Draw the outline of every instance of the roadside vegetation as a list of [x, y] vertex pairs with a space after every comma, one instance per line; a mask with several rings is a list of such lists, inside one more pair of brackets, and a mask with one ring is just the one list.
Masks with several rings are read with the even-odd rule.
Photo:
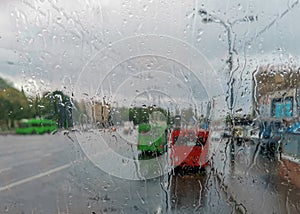
[[20, 120], [34, 118], [40, 118], [49, 119], [55, 121], [60, 128], [67, 128], [72, 126], [72, 102], [70, 98], [61, 91], [45, 92], [40, 96], [30, 97], [25, 94], [23, 90], [19, 90], [15, 88], [12, 84], [5, 80], [0, 77], [0, 132], [6, 131], [13, 130], [18, 127]]

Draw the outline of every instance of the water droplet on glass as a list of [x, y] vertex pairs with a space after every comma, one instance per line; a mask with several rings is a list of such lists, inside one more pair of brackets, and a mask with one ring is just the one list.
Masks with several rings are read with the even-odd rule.
[[201, 35], [205, 32], [201, 29], [199, 29], [198, 32], [198, 36], [203, 36]]
[[143, 11], [145, 11], [145, 13], [148, 9], [148, 5], [144, 5], [143, 7]]
[[28, 41], [28, 45], [31, 45], [33, 43], [34, 39], [32, 38]]
[[243, 8], [241, 4], [238, 4], [238, 10], [242, 10]]
[[89, 202], [87, 206], [90, 210], [91, 207], [91, 204]]
[[57, 17], [57, 22], [60, 23], [62, 22], [62, 18], [61, 17]]
[[185, 82], [188, 82], [188, 79], [185, 75], [184, 78]]
[[222, 41], [222, 36], [220, 34], [218, 37], [219, 42], [220, 41]]
[[56, 65], [55, 68], [56, 69], [61, 69], [61, 66], [60, 65]]

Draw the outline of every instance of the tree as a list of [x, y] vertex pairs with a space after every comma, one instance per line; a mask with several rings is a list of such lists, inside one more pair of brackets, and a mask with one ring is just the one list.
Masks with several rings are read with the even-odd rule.
[[63, 93], [62, 91], [46, 92], [41, 96], [38, 95], [32, 98], [28, 99], [25, 94], [23, 90], [20, 91], [12, 87], [8, 82], [1, 78], [0, 79], [0, 124], [4, 124], [5, 128], [10, 128], [10, 123], [13, 127], [14, 124], [13, 121], [22, 119], [37, 118], [35, 117], [50, 119], [54, 120], [58, 123], [59, 127], [69, 128], [73, 126], [72, 114], [72, 110], [73, 104], [71, 98]]
[[37, 110], [37, 114], [41, 117], [54, 120], [57, 122], [59, 127], [64, 128], [68, 128], [73, 126], [72, 112], [72, 108], [73, 106], [70, 97], [66, 95], [61, 91], [55, 90], [57, 91], [44, 93], [42, 97], [39, 99], [37, 99], [38, 106]]
[[36, 118], [37, 117], [41, 118], [50, 119], [56, 121], [59, 127], [68, 128], [73, 126], [72, 113], [72, 108], [73, 106], [70, 97], [66, 95], [61, 91], [56, 90], [58, 91], [50, 92], [45, 92], [41, 97], [37, 95], [36, 97], [32, 99], [32, 117]]
[[14, 125], [13, 121], [32, 117], [32, 112], [30, 106], [30, 104], [27, 98], [24, 93], [12, 87], [11, 85], [1, 78], [0, 79], [0, 118], [1, 124], [5, 124], [6, 128], [10, 128], [10, 126], [14, 126]]
[[161, 112], [166, 118], [167, 125], [168, 124], [170, 124], [170, 113], [166, 112], [168, 111], [160, 107], [155, 106], [151, 106], [147, 107], [145, 105], [142, 107], [138, 107], [130, 108], [129, 111], [129, 121], [133, 121], [134, 125], [140, 124], [143, 123], [149, 123], [149, 115], [156, 111]]
[[0, 77], [0, 90], [4, 90], [8, 88], [12, 88], [12, 84], [9, 83], [5, 80]]

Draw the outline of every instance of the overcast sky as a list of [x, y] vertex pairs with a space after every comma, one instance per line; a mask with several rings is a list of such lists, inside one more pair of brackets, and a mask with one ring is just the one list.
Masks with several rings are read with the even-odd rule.
[[[218, 94], [227, 90], [228, 71], [225, 62], [228, 57], [228, 46], [226, 30], [221, 23], [202, 23], [203, 18], [196, 13], [200, 9], [204, 9], [213, 15], [214, 20], [226, 23], [242, 20], [247, 16], [253, 16], [258, 18], [253, 22], [236, 22], [231, 30], [234, 36], [236, 54], [234, 59], [235, 65], [240, 64], [235, 74], [241, 80], [237, 82], [236, 90], [239, 106], [251, 99], [251, 74], [256, 67], [262, 64], [276, 64], [285, 63], [292, 59], [295, 64], [299, 63], [300, 48], [298, 40], [300, 33], [300, 28], [297, 22], [300, 17], [300, 7], [295, 0], [272, 0], [272, 2], [256, 0], [207, 0], [203, 1], [189, 0], [174, 1], [164, 0], [131, 1], [107, 0], [1, 0], [0, 5], [0, 76], [13, 80], [19, 88], [22, 84], [29, 93], [34, 93], [38, 90], [62, 89], [70, 93], [75, 91], [77, 96], [82, 96], [76, 91], [87, 92], [92, 96], [100, 91], [108, 91], [114, 95], [118, 94], [119, 103], [125, 96], [139, 97], [132, 93], [132, 88], [138, 88], [142, 90], [157, 88], [162, 93], [181, 101], [176, 95], [190, 94], [191, 100]], [[148, 81], [147, 77], [138, 77], [143, 78], [139, 85], [133, 81], [139, 71], [131, 72], [132, 66], [136, 69], [155, 70], [157, 81]], [[167, 82], [169, 78], [174, 79], [174, 88], [164, 87], [160, 81]], [[101, 88], [104, 78], [112, 75], [105, 89]], [[116, 83], [123, 85], [114, 91], [109, 85]], [[159, 66], [160, 61], [165, 63], [169, 66]], [[210, 85], [216, 85], [216, 93]], [[152, 55], [151, 60], [143, 55]], [[199, 84], [199, 91], [195, 90]], [[139, 66], [144, 63], [143, 67]]]

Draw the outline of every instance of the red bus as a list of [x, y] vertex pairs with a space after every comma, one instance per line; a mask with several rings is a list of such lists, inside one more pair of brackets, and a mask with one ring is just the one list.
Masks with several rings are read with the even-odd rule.
[[176, 170], [200, 170], [209, 164], [209, 145], [208, 141], [209, 135], [209, 130], [205, 129], [197, 128], [189, 128], [185, 129], [181, 128], [175, 128], [171, 133], [171, 146], [170, 157], [172, 166]]

